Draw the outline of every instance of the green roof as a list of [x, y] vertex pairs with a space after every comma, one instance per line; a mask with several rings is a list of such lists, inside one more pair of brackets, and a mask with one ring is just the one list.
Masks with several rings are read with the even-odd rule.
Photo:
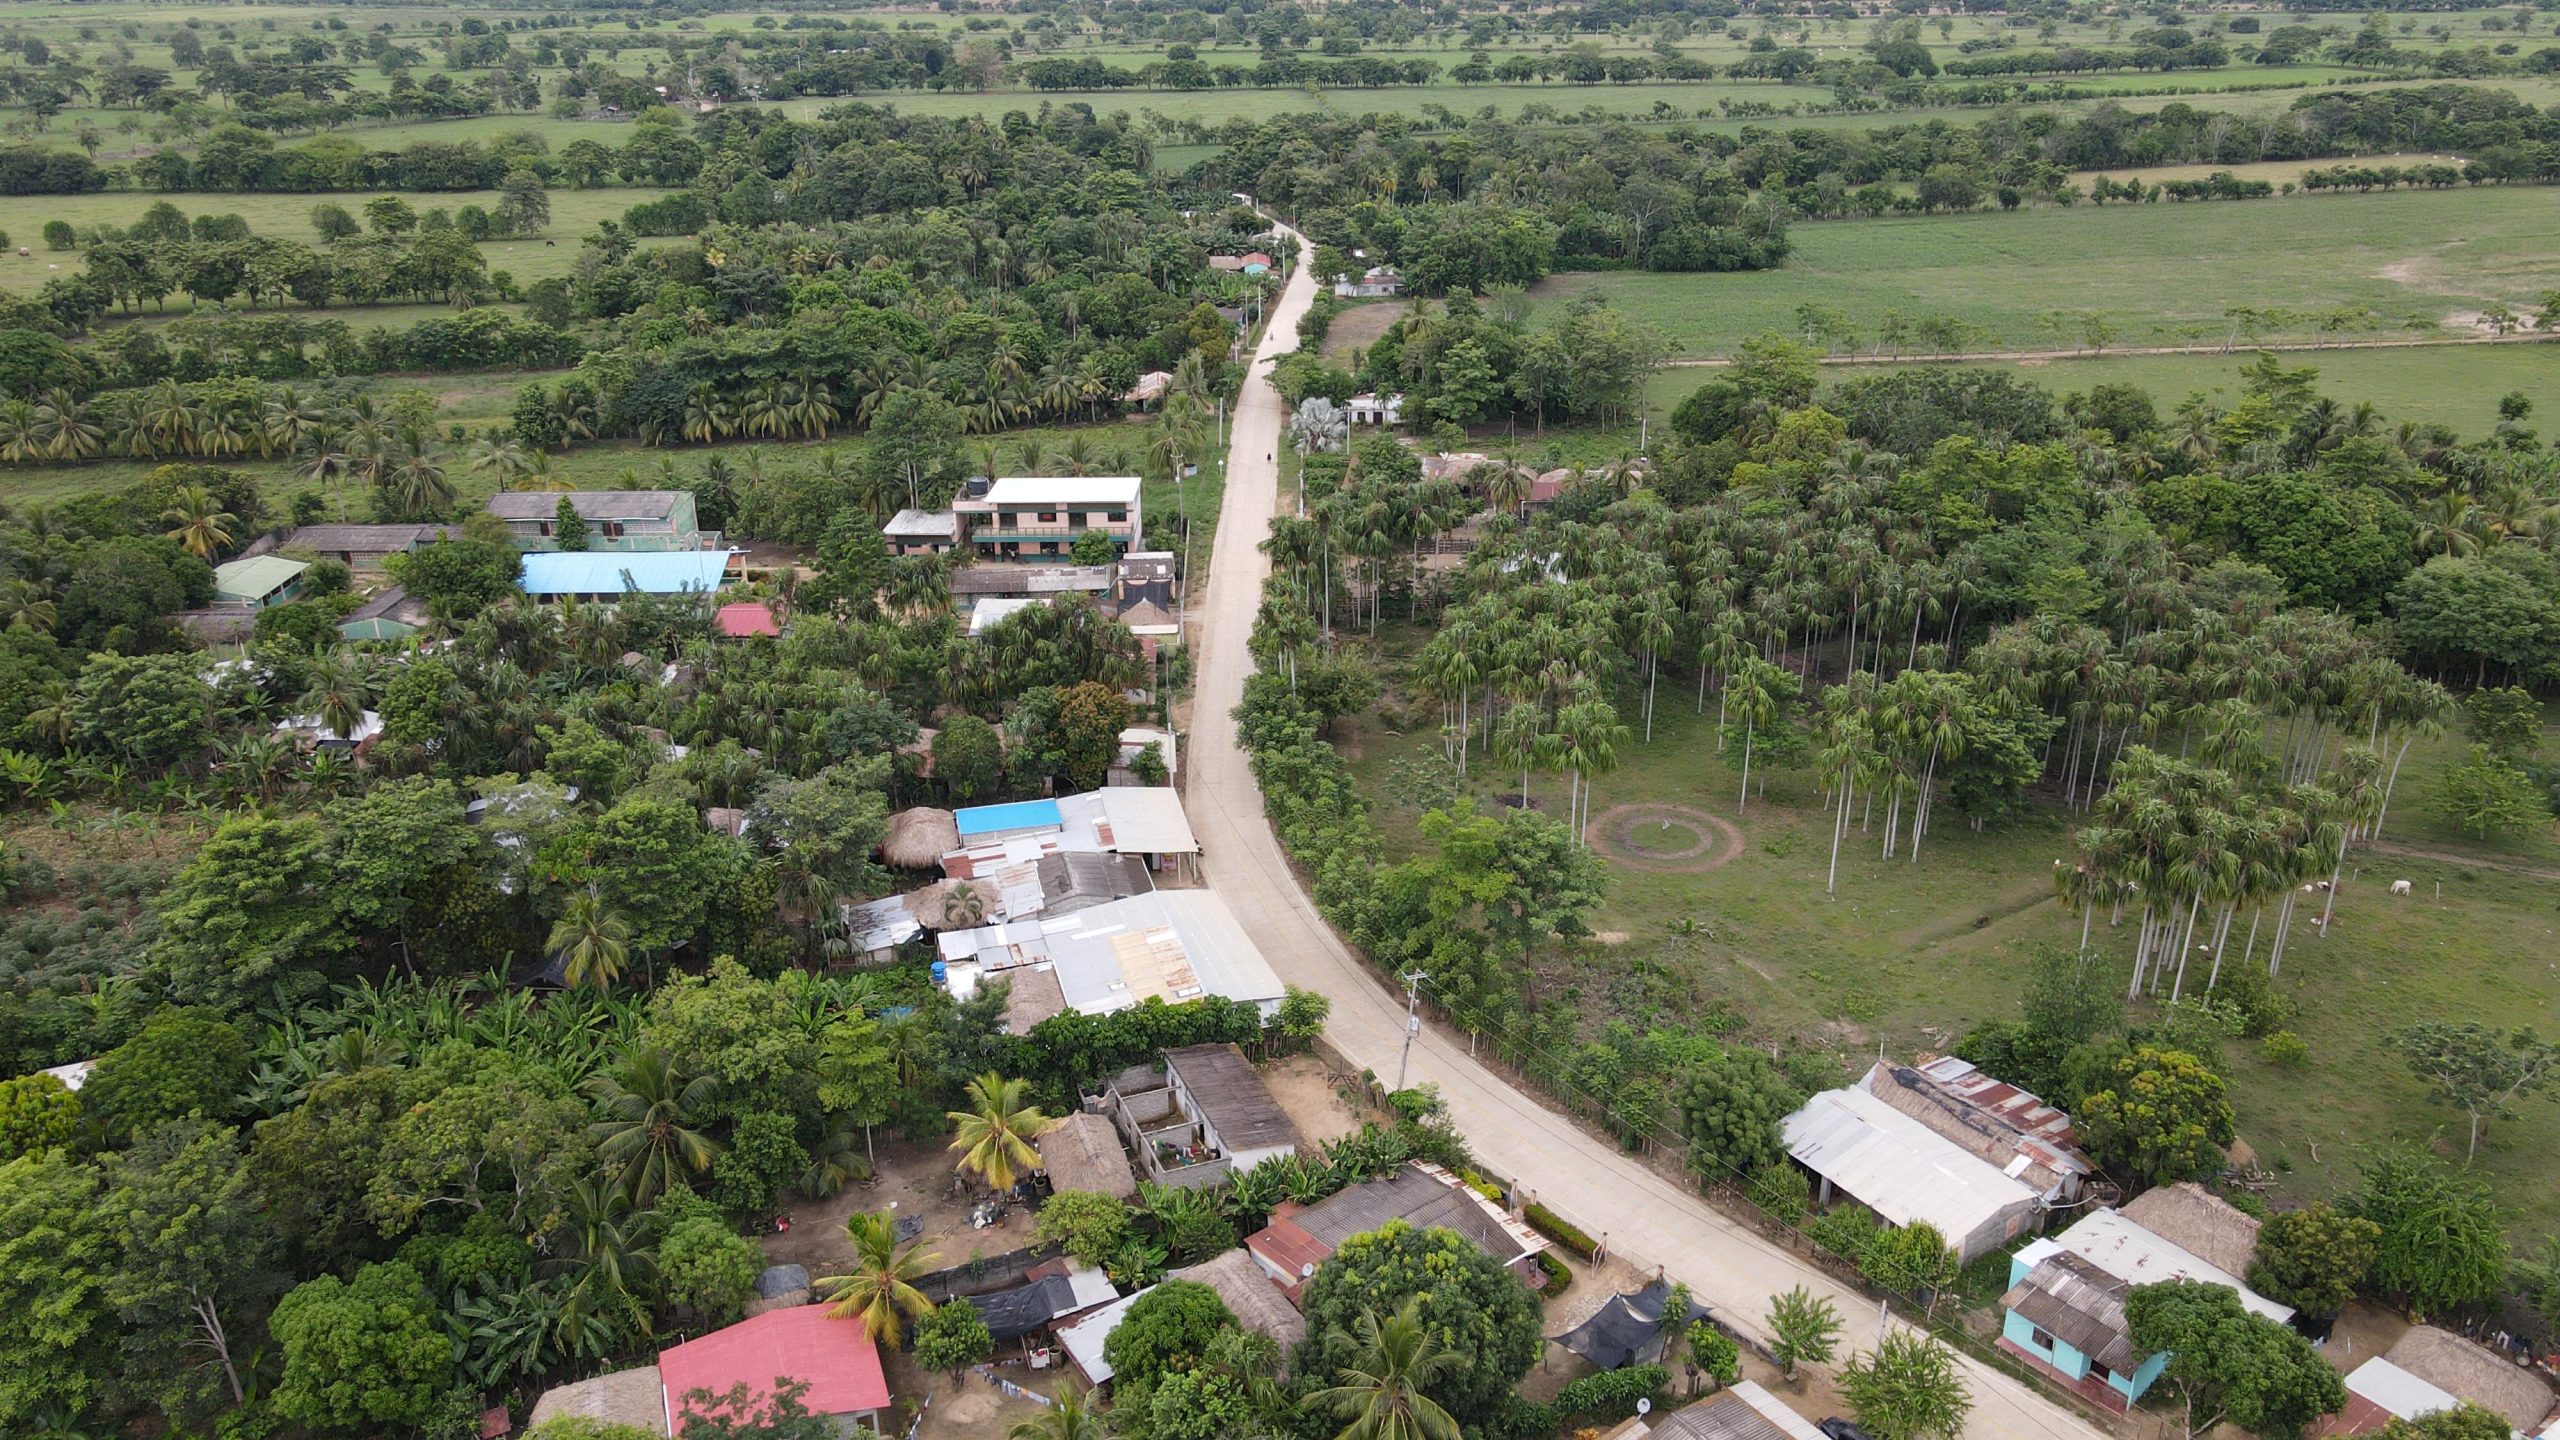
[[216, 567], [214, 573], [217, 596], [239, 600], [259, 600], [288, 584], [308, 568], [306, 563], [271, 554], [253, 558], [234, 560]]

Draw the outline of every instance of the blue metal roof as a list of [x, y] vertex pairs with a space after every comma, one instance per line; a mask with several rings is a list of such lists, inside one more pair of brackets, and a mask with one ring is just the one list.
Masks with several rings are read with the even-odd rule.
[[954, 812], [959, 832], [964, 838], [973, 835], [1045, 827], [1063, 827], [1063, 817], [1055, 800], [1039, 800], [964, 809]]
[[614, 595], [633, 589], [656, 594], [714, 590], [721, 584], [731, 553], [726, 551], [610, 552], [530, 552], [522, 557], [522, 586], [529, 595]]

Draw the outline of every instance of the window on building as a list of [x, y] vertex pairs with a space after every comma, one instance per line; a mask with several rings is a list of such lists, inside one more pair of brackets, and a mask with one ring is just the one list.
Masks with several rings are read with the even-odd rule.
[[545, 521], [539, 523], [538, 533], [543, 536], [551, 536], [554, 532], [553, 522]]
[[2092, 1361], [2089, 1372], [2091, 1377], [2102, 1383], [2112, 1383], [2115, 1377], [2110, 1369], [2101, 1363]]
[[1116, 509], [1106, 512], [1105, 518], [1108, 523], [1127, 523], [1128, 513], [1125, 509]]
[[2053, 1337], [2039, 1328], [2031, 1328], [2031, 1343], [2037, 1348], [2050, 1352], [2054, 1350], [2056, 1342]]
[[616, 520], [606, 520], [602, 526], [604, 535], [608, 538], [622, 538], [626, 532], [625, 522]]
[[1038, 514], [1039, 522], [1045, 524], [1057, 523], [1059, 516], [1059, 512], [1053, 511], [1043, 511]]

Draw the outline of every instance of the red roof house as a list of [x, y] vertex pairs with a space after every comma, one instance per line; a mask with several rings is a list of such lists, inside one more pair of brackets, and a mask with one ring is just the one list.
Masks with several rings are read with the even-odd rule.
[[743, 1382], [760, 1401], [782, 1379], [807, 1383], [803, 1404], [812, 1414], [848, 1417], [876, 1429], [891, 1397], [877, 1349], [857, 1319], [828, 1317], [825, 1306], [814, 1304], [771, 1311], [662, 1352], [659, 1362], [670, 1432], [681, 1431], [684, 1417], [696, 1413], [687, 1398], [699, 1389], [721, 1397]]
[[737, 602], [720, 607], [715, 616], [715, 623], [719, 634], [726, 638], [777, 637], [781, 632], [777, 618], [770, 607], [760, 602]]

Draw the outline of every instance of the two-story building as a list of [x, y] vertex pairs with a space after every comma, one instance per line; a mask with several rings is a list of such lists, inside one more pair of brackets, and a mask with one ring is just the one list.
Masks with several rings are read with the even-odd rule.
[[564, 497], [586, 528], [588, 550], [610, 552], [694, 551], [706, 548], [692, 493], [681, 490], [630, 491], [514, 491], [491, 496], [486, 508], [505, 522], [518, 548], [533, 552], [557, 551], [558, 506]]
[[1078, 536], [1095, 530], [1110, 538], [1115, 556], [1140, 547], [1143, 539], [1141, 480], [1135, 476], [1100, 477], [1005, 477], [983, 485], [975, 480], [954, 505], [968, 545], [984, 558], [1006, 560], [1059, 560], [1069, 555]]
[[2000, 1348], [2101, 1406], [2123, 1414], [2163, 1373], [2170, 1356], [2138, 1350], [2130, 1334], [2127, 1300], [2136, 1287], [2185, 1279], [2230, 1287], [2250, 1311], [2282, 1324], [2291, 1321], [2293, 1310], [2249, 1291], [2241, 1279], [2255, 1246], [2257, 1221], [2196, 1186], [2183, 1184], [2150, 1190], [2121, 1210], [2099, 1208], [2059, 1235], [2032, 1241], [2013, 1255]]

